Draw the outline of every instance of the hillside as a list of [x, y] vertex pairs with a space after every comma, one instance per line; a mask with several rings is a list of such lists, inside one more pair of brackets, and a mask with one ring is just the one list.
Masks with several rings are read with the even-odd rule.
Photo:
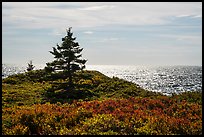
[[97, 71], [85, 71], [76, 73], [76, 74], [73, 80], [75, 85], [75, 89], [69, 89], [67, 86], [67, 79], [63, 79], [63, 73], [61, 72], [54, 74], [47, 74], [42, 70], [38, 70], [20, 74], [11, 76], [3, 80], [2, 86], [3, 90], [3, 106], [22, 105], [30, 105], [38, 103], [43, 103], [47, 102], [54, 103], [59, 102], [63, 103], [68, 102], [75, 100], [90, 100], [102, 98], [116, 98], [120, 97], [124, 98], [137, 96], [146, 97], [146, 96], [161, 95], [161, 94], [156, 93], [145, 90], [136, 85], [132, 83], [116, 77], [110, 78]]
[[3, 109], [2, 116], [2, 134], [41, 134], [45, 135], [49, 134], [53, 135], [57, 134], [92, 134], [96, 135], [103, 134], [116, 134], [120, 135], [133, 134], [202, 134], [202, 93], [198, 92], [186, 92], [180, 95], [166, 96], [159, 93], [148, 91], [141, 88], [137, 85], [116, 77], [110, 78], [97, 71], [84, 71], [76, 73], [73, 80], [75, 86], [71, 90], [67, 85], [67, 80], [62, 71], [52, 74], [48, 74], [43, 70], [37, 70], [11, 76], [2, 80], [2, 105]]

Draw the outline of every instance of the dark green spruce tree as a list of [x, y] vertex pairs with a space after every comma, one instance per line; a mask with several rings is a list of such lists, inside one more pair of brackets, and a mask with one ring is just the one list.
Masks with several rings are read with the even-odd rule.
[[74, 74], [77, 70], [82, 70], [85, 68], [85, 64], [87, 60], [83, 59], [81, 59], [82, 55], [81, 53], [83, 49], [82, 47], [81, 49], [78, 42], [75, 42], [76, 37], [73, 37], [73, 33], [71, 31], [71, 26], [67, 31], [67, 35], [63, 38], [62, 39], [62, 43], [61, 45], [57, 44], [57, 48], [53, 47], [53, 51], [49, 51], [50, 53], [54, 55], [55, 60], [54, 61], [50, 63], [46, 63], [47, 65], [47, 67], [45, 67], [45, 70], [52, 72], [52, 71], [59, 70], [63, 70], [67, 78], [68, 76], [69, 81], [69, 83], [68, 81], [69, 87], [73, 87], [73, 83], [72, 79]]
[[32, 60], [30, 60], [30, 63], [28, 63], [27, 71], [32, 71], [33, 70], [35, 66], [32, 64]]

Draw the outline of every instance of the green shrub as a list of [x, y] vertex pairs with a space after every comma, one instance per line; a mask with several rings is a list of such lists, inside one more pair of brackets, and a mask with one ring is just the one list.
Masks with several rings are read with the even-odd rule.
[[110, 114], [99, 114], [91, 118], [87, 119], [83, 122], [81, 124], [83, 125], [80, 127], [81, 128], [75, 129], [75, 134], [84, 135], [116, 135], [120, 127], [120, 123], [119, 120], [115, 119], [115, 117]]

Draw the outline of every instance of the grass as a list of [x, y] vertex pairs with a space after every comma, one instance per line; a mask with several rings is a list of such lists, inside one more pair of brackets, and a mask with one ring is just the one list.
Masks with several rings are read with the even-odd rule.
[[46, 74], [43, 70], [34, 71], [25, 73], [11, 76], [2, 80], [2, 94], [3, 98], [2, 101], [3, 107], [7, 107], [15, 105], [30, 105], [38, 103], [42, 103], [49, 102], [54, 103], [58, 102], [65, 103], [69, 103], [74, 100], [88, 100], [108, 98], [126, 98], [136, 96], [146, 97], [151, 96], [161, 95], [161, 94], [145, 90], [136, 85], [132, 83], [116, 77], [110, 78], [97, 71], [89, 71], [77, 72], [73, 80], [75, 87], [74, 89], [69, 89], [67, 79], [63, 79], [62, 76], [63, 73], [50, 74]]

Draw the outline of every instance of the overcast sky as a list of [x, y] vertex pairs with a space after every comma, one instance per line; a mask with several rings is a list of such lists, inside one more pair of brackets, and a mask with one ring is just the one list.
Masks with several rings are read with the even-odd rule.
[[164, 3], [156, 2], [107, 2], [35, 2], [2, 2], [2, 63], [17, 64], [27, 64], [29, 60], [33, 60], [33, 64], [43, 64], [54, 60], [53, 55], [49, 52], [57, 43], [61, 44], [61, 38], [66, 35], [66, 28], [72, 27], [73, 34], [76, 38], [76, 40], [84, 50], [82, 52], [82, 58], [88, 59], [87, 65], [175, 65], [202, 65], [202, 2], [162, 2]]

